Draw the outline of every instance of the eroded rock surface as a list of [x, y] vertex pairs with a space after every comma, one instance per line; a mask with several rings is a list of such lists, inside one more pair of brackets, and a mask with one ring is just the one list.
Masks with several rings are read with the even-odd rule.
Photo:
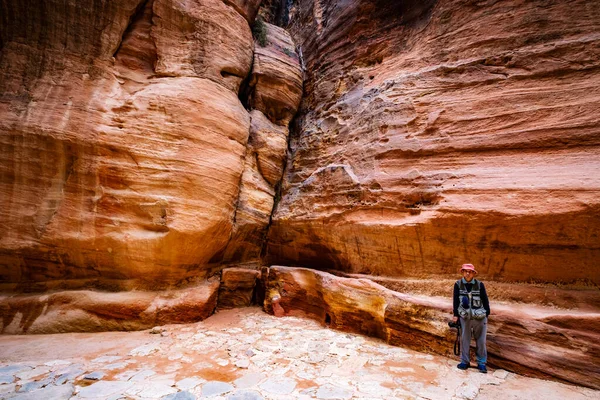
[[[307, 269], [274, 266], [269, 269], [266, 284], [265, 310], [277, 316], [294, 315], [308, 316], [332, 328], [369, 335], [383, 339], [391, 344], [405, 346], [421, 351], [431, 352], [451, 356], [456, 331], [449, 329], [447, 323], [452, 317], [451, 297], [413, 292], [399, 292], [390, 290], [368, 279], [338, 277], [324, 272]], [[493, 366], [543, 377], [563, 380], [600, 389], [600, 375], [595, 367], [598, 363], [600, 336], [599, 332], [600, 314], [598, 306], [564, 309], [540, 306], [536, 304], [504, 304], [497, 298], [488, 326], [488, 345], [489, 363]], [[589, 298], [597, 303], [599, 297], [592, 292]], [[490, 296], [503, 296], [491, 290]], [[448, 292], [453, 282], [448, 282]]]
[[218, 304], [218, 310], [245, 307], [249, 307], [252, 303], [256, 286], [261, 273], [261, 271], [242, 268], [225, 268], [222, 272], [221, 281], [219, 289]]
[[188, 323], [202, 320], [212, 315], [216, 307], [219, 293], [219, 281], [213, 279], [202, 284], [187, 288], [162, 291], [123, 291], [114, 293], [86, 290], [76, 290], [39, 294], [8, 296], [0, 296], [0, 334], [83, 332], [148, 329], [156, 325], [175, 323]]
[[386, 276], [423, 277], [451, 275], [462, 262], [473, 262], [485, 277], [501, 281], [574, 282], [600, 283], [600, 221], [597, 217], [600, 210], [600, 124], [595, 110], [600, 106], [600, 9], [583, 0], [549, 2], [361, 1], [344, 2], [301, 0], [294, 6], [291, 30], [306, 63], [305, 94], [290, 147], [291, 153], [284, 180], [282, 198], [273, 217], [267, 254], [271, 263], [291, 264]]
[[156, 288], [204, 276], [213, 256], [224, 249], [230, 238], [250, 126], [250, 117], [237, 96], [240, 85], [250, 71], [253, 55], [253, 41], [247, 19], [220, 0], [174, 2], [169, 0], [85, 2], [56, 2], [5, 2], [3, 15], [11, 15], [2, 24], [2, 56], [0, 60], [0, 106], [2, 138], [0, 194], [1, 255], [0, 276], [9, 289], [45, 289], [62, 282], [63, 287], [77, 286], [84, 281], [108, 281], [120, 288]]
[[302, 72], [299, 59], [290, 35], [284, 29], [264, 22], [266, 41], [264, 48], [259, 42], [255, 44], [254, 62], [247, 90], [248, 106], [252, 107], [250, 133], [235, 218], [234, 232], [223, 258], [223, 262], [242, 262], [260, 259], [265, 241], [286, 159], [290, 120], [297, 111], [302, 95]]

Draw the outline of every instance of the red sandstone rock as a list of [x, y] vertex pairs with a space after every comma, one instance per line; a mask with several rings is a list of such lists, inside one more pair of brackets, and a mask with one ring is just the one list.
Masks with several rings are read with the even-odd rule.
[[[269, 269], [266, 287], [265, 310], [276, 315], [305, 315], [333, 328], [379, 337], [391, 344], [407, 346], [417, 350], [451, 355], [455, 331], [448, 329], [447, 322], [452, 316], [451, 285], [448, 286], [448, 295], [444, 297], [395, 292], [366, 279], [345, 278], [314, 270], [276, 266]], [[595, 367], [599, 363], [600, 337], [600, 314], [597, 307], [592, 310], [573, 309], [569, 310], [531, 305], [510, 305], [494, 304], [488, 327], [488, 349], [490, 365], [536, 376], [549, 377], [595, 388], [600, 387], [600, 375]]]
[[250, 105], [264, 114], [273, 122], [286, 128], [295, 114], [302, 96], [303, 87], [302, 82], [302, 72], [298, 55], [296, 53], [294, 42], [285, 30], [272, 24], [265, 23], [267, 31], [267, 45], [262, 48], [259, 43], [255, 43], [255, 54], [250, 83], [253, 89], [250, 99]]
[[223, 263], [244, 262], [260, 259], [271, 216], [279, 183], [281, 179], [287, 153], [288, 124], [298, 107], [302, 90], [302, 78], [300, 65], [290, 35], [280, 28], [266, 24], [268, 45], [264, 49], [256, 43], [254, 62], [250, 87], [249, 105], [256, 108], [251, 113], [251, 125], [244, 170], [242, 177], [236, 211], [234, 230], [228, 246], [224, 253]]
[[214, 81], [237, 93], [242, 81], [247, 75], [252, 63], [252, 36], [247, 21], [236, 11], [219, 0], [207, 0], [182, 2], [171, 0], [155, 0], [153, 25], [153, 30], [158, 58], [156, 66], [156, 73], [165, 76], [190, 76], [206, 78]]
[[305, 92], [284, 181], [282, 198], [273, 217], [267, 252], [269, 263], [291, 264], [386, 276], [420, 277], [447, 276], [465, 261], [475, 264], [483, 277], [502, 281], [569, 282], [600, 283], [598, 264], [600, 257], [600, 173], [600, 125], [595, 114], [600, 105], [599, 75], [600, 59], [600, 9], [583, 0], [548, 3], [544, 1], [472, 2], [434, 1], [347, 1], [342, 8], [334, 1], [302, 0], [296, 3], [291, 30], [306, 63]]
[[253, 300], [253, 294], [261, 271], [242, 268], [225, 268], [222, 272], [221, 281], [219, 289], [218, 304], [218, 309], [229, 309], [250, 306]]
[[2, 53], [0, 60], [0, 136], [2, 173], [0, 179], [0, 272], [3, 290], [43, 290], [62, 281], [66, 286], [115, 284], [117, 288], [142, 287], [154, 290], [190, 279], [203, 279], [215, 255], [224, 250], [230, 238], [251, 119], [236, 95], [241, 81], [250, 73], [253, 44], [247, 20], [219, 0], [185, 2], [151, 1], [63, 2], [7, 2], [2, 6], [10, 18], [1, 23]]
[[217, 304], [219, 280], [212, 280], [201, 285], [183, 289], [154, 292], [140, 291], [124, 291], [116, 293], [83, 290], [58, 292], [39, 295], [0, 296], [0, 312], [1, 320], [0, 333], [18, 334], [23, 333], [42, 333], [83, 332], [117, 330], [140, 330], [163, 324], [196, 322], [205, 319], [213, 313]]
[[263, 0], [223, 0], [226, 4], [230, 5], [243, 16], [245, 17], [250, 24], [253, 22], [257, 14], [262, 1]]

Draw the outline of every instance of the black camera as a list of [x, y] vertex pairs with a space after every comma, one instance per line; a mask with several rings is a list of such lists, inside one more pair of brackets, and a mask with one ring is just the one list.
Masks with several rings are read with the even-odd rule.
[[460, 326], [460, 322], [459, 321], [453, 322], [455, 321], [449, 321], [448, 324], [449, 327], [452, 328], [457, 328], [457, 330]]

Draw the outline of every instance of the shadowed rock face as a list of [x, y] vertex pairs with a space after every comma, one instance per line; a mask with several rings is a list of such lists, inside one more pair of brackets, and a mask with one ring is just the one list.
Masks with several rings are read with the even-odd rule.
[[508, 281], [564, 282], [583, 281], [599, 284], [600, 241], [599, 196], [600, 125], [595, 110], [600, 106], [600, 10], [586, 1], [432, 2], [354, 1], [343, 2], [301, 0], [294, 6], [291, 30], [302, 52], [307, 71], [305, 94], [290, 146], [291, 152], [283, 184], [282, 198], [273, 217], [267, 252], [269, 262], [336, 269], [357, 273], [410, 277], [443, 276], [464, 262], [473, 262], [484, 277]]

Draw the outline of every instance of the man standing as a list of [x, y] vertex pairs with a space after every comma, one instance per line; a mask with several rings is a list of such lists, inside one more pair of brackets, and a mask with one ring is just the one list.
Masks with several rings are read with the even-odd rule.
[[461, 361], [457, 367], [462, 370], [466, 370], [470, 365], [470, 351], [471, 331], [476, 341], [476, 357], [479, 371], [483, 373], [487, 373], [486, 363], [487, 359], [486, 339], [487, 329], [487, 318], [490, 313], [490, 309], [488, 297], [483, 282], [473, 278], [477, 275], [477, 272], [472, 264], [463, 264], [461, 268], [462, 278], [456, 282], [454, 286], [453, 303], [454, 323], [460, 320], [462, 330], [461, 343]]

